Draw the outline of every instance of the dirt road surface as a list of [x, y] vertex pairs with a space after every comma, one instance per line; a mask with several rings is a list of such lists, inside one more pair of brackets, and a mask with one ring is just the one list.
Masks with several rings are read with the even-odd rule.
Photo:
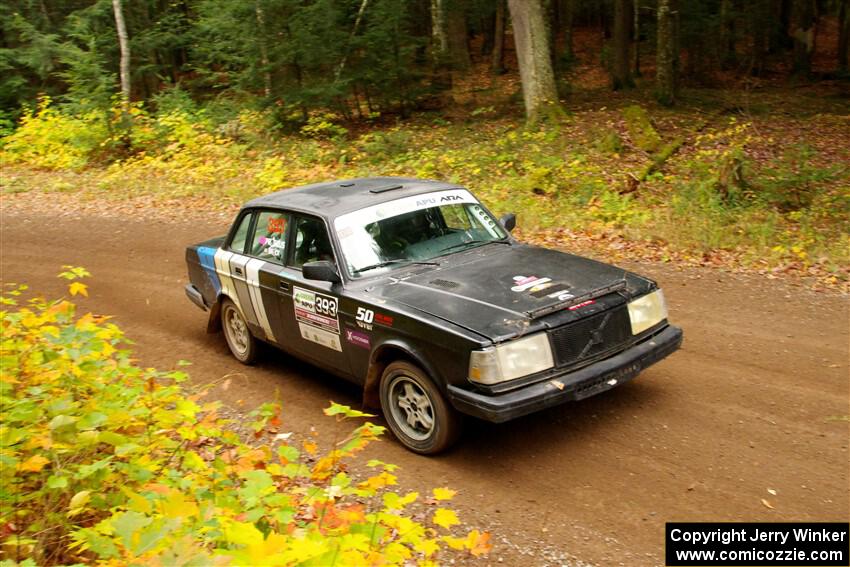
[[[483, 564], [536, 564], [663, 565], [664, 523], [670, 521], [847, 521], [850, 516], [850, 491], [848, 487], [849, 305], [846, 297], [818, 294], [782, 282], [710, 271], [679, 271], [656, 265], [628, 266], [658, 279], [667, 294], [672, 320], [686, 330], [683, 349], [626, 385], [590, 399], [499, 425], [472, 421], [457, 448], [433, 459], [412, 455], [389, 438], [369, 448], [370, 455], [401, 465], [402, 488], [422, 490], [447, 485], [460, 491], [454, 503], [465, 522], [492, 531], [496, 547]], [[213, 392], [228, 404], [252, 407], [278, 394], [284, 404], [284, 423], [298, 436], [316, 427], [322, 440], [331, 443], [336, 425], [320, 413], [330, 399], [358, 407], [358, 389], [273, 350], [256, 367], [242, 367], [229, 355], [221, 335], [205, 335], [205, 315], [185, 298], [184, 245], [225, 232], [230, 220], [207, 216], [168, 220], [140, 209], [139, 214], [34, 212], [6, 206], [2, 216], [2, 280], [25, 283], [49, 296], [65, 293], [64, 282], [55, 278], [62, 264], [83, 265], [92, 272], [91, 298], [79, 300], [85, 310], [112, 315], [136, 344], [141, 363], [167, 370], [180, 359], [191, 360], [193, 381], [211, 382], [231, 372], [237, 376], [228, 390]]]

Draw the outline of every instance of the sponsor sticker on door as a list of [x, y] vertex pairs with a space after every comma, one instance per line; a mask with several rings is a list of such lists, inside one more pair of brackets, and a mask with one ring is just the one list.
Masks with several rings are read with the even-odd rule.
[[359, 347], [370, 350], [371, 346], [370, 338], [368, 334], [364, 332], [352, 329], [346, 329], [345, 334], [347, 342]]
[[300, 325], [305, 325], [316, 328], [329, 333], [339, 335], [338, 306], [337, 298], [301, 288], [293, 287], [293, 302], [296, 319]]
[[388, 327], [392, 327], [394, 322], [394, 318], [388, 315], [380, 313], [376, 313], [374, 319], [375, 323]]
[[331, 349], [341, 352], [342, 350], [338, 335], [324, 330], [320, 328], [301, 323], [299, 323], [299, 329], [303, 339], [310, 341]]

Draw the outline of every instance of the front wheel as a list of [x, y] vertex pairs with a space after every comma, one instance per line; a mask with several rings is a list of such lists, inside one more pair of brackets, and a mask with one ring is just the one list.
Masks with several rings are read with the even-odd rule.
[[397, 439], [410, 450], [422, 454], [435, 454], [448, 448], [457, 438], [460, 432], [461, 420], [459, 415], [445, 400], [437, 387], [424, 371], [410, 363], [400, 361], [389, 364], [383, 372], [380, 387], [381, 404], [385, 418], [391, 430]]
[[231, 352], [236, 359], [244, 364], [250, 365], [255, 361], [257, 354], [257, 341], [252, 335], [243, 315], [235, 304], [228, 298], [224, 298], [222, 303], [221, 314], [222, 325], [227, 344]]

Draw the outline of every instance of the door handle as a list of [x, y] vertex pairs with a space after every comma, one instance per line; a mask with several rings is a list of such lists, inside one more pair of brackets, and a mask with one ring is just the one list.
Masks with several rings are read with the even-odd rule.
[[234, 267], [234, 271], [236, 275], [242, 276], [243, 275], [243, 271], [242, 268], [238, 267]]
[[290, 287], [290, 285], [287, 281], [280, 280], [279, 283], [279, 289], [283, 291], [289, 291]]

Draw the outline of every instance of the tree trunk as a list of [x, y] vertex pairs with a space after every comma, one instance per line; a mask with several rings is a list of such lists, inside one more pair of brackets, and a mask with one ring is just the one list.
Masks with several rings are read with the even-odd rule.
[[793, 47], [793, 40], [789, 34], [793, 9], [793, 2], [796, 0], [761, 0], [761, 4], [767, 3], [764, 9], [766, 19], [762, 22], [774, 22], [773, 26], [768, 28], [769, 38], [769, 48], [771, 53], [789, 49]]
[[[361, 4], [356, 17], [355, 22], [349, 37], [348, 43], [351, 44], [358, 31], [360, 25], [368, 3], [368, 0], [361, 0]], [[339, 81], [340, 78], [347, 62], [349, 51], [350, 50], [346, 49], [340, 62], [335, 72], [335, 81]]]
[[796, 75], [808, 76], [811, 72], [811, 58], [814, 48], [814, 42], [816, 21], [814, 0], [794, 0], [792, 15], [792, 33], [794, 56], [793, 70]]
[[563, 49], [561, 55], [561, 59], [565, 61], [570, 61], [574, 58], [573, 39], [573, 32], [574, 8], [575, 0], [561, 0], [559, 4], [560, 13], [559, 18], [564, 37], [563, 44]]
[[431, 0], [432, 44], [433, 42], [434, 58], [437, 63], [446, 57], [449, 50], [446, 20], [445, 0]]
[[675, 57], [676, 34], [674, 16], [671, 4], [673, 0], [658, 0], [657, 19], [656, 82], [656, 97], [661, 104], [669, 106], [675, 103], [676, 78]]
[[494, 31], [493, 37], [494, 37], [493, 49], [491, 55], [491, 72], [495, 74], [501, 74], [505, 72], [504, 63], [504, 43], [505, 21], [505, 0], [496, 0]]
[[265, 13], [260, 0], [255, 0], [255, 15], [258, 28], [260, 57], [260, 62], [262, 67], [262, 71], [264, 91], [266, 98], [270, 98], [272, 93], [272, 80], [267, 42], [266, 41], [266, 28]]
[[557, 23], [557, 0], [542, 0], [543, 15], [543, 19], [546, 31], [546, 36], [548, 40], [548, 48], [551, 65], [554, 73], [557, 68], [557, 58], [556, 45], [558, 32]]
[[556, 116], [561, 112], [558, 103], [557, 93], [549, 51], [549, 41], [546, 35], [546, 28], [541, 0], [507, 0], [512, 21], [527, 121], [532, 124]]
[[123, 14], [121, 0], [112, 0], [117, 33], [119, 41], [120, 57], [120, 78], [122, 98], [125, 105], [129, 102], [131, 93], [130, 70], [130, 50], [129, 41]]
[[465, 70], [471, 68], [471, 57], [469, 52], [467, 22], [464, 8], [466, 3], [455, 0], [447, 4], [448, 12], [446, 15], [447, 20], [448, 44], [453, 68], [461, 70]]
[[839, 9], [839, 26], [838, 49], [838, 67], [840, 72], [844, 73], [848, 72], [848, 60], [850, 60], [850, 0], [840, 0]]
[[633, 6], [631, 0], [614, 0], [613, 60], [611, 72], [612, 88], [616, 90], [634, 87], [634, 82], [631, 74], [629, 53], [632, 34], [631, 30], [633, 22]]
[[477, 28], [482, 36], [482, 40], [479, 53], [482, 57], [488, 57], [492, 55], [494, 43], [495, 27], [495, 6], [493, 6], [492, 12], [479, 15]]
[[772, 44], [778, 36], [778, 30], [773, 30], [764, 22], [773, 21], [774, 14], [769, 0], [757, 0], [747, 7], [749, 32], [752, 38], [752, 46], [749, 57], [749, 72], [754, 76], [761, 76], [765, 69], [765, 61]]
[[41, 13], [44, 21], [44, 29], [50, 29], [51, 24], [51, 20], [46, 6], [44, 0], [40, 0], [39, 4]]
[[450, 69], [451, 63], [449, 49], [447, 25], [445, 0], [430, 0], [431, 10], [432, 54], [434, 62], [434, 74], [433, 85], [440, 89], [450, 89], [452, 84], [452, 79]]
[[720, 9], [720, 59], [721, 67], [726, 69], [730, 68], [735, 64], [736, 58], [735, 17], [733, 4], [733, 0], [721, 0]]
[[640, 15], [640, 5], [639, 0], [635, 0], [633, 11], [633, 31], [632, 54], [632, 66], [634, 77], [641, 77], [640, 58], [640, 44], [641, 38]]

